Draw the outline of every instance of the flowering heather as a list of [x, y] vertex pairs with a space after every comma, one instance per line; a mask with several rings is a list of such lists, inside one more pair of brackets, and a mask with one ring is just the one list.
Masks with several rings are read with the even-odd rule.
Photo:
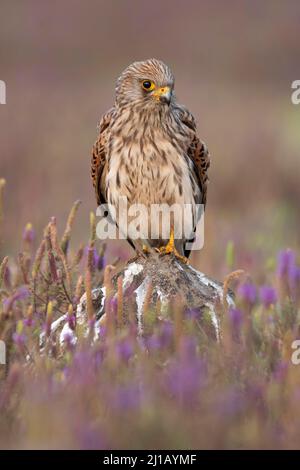
[[[147, 330], [144, 336], [139, 335], [135, 315], [123, 321], [122, 299], [110, 297], [110, 285], [104, 272], [105, 248], [96, 249], [94, 235], [94, 221], [91, 216], [91, 235], [87, 245], [72, 253], [70, 243], [74, 216], [78, 206], [77, 202], [71, 213], [62, 240], [58, 239], [55, 219], [51, 219], [35, 252], [33, 228], [27, 225], [23, 236], [24, 252], [16, 260], [3, 258], [0, 268], [0, 338], [6, 343], [7, 365], [0, 365], [0, 445], [4, 448], [73, 448], [87, 449], [190, 448], [298, 448], [300, 438], [300, 413], [298, 403], [300, 384], [300, 369], [292, 363], [292, 342], [299, 337], [299, 269], [294, 252], [286, 251], [279, 255], [277, 271], [270, 275], [267, 285], [258, 286], [248, 280], [236, 286], [236, 306], [227, 307], [221, 303], [218, 310], [221, 326], [220, 341], [211, 340], [199, 323], [199, 311], [183, 310], [179, 324], [171, 311], [168, 318], [157, 318], [153, 311], [145, 311]], [[104, 327], [96, 316], [92, 290], [104, 284], [107, 291], [109, 321]], [[87, 316], [85, 320], [78, 316], [78, 303], [86, 292]]]
[[241, 284], [238, 290], [238, 294], [240, 298], [244, 300], [245, 302], [250, 304], [250, 305], [255, 303], [257, 295], [256, 291], [256, 287], [251, 283], [243, 283], [245, 284]]
[[277, 301], [277, 295], [276, 291], [273, 287], [269, 286], [262, 286], [260, 289], [260, 298], [263, 304], [266, 308], [270, 307], [273, 303], [273, 306]]

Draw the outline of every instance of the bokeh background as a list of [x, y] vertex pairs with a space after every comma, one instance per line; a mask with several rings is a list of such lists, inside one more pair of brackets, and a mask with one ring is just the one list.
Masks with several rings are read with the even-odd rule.
[[[78, 198], [83, 201], [74, 230], [74, 244], [88, 237], [89, 212], [96, 207], [90, 179], [90, 159], [91, 147], [96, 137], [96, 126], [101, 115], [113, 104], [115, 80], [123, 69], [132, 61], [152, 57], [160, 58], [170, 65], [176, 75], [176, 93], [180, 101], [190, 108], [198, 122], [199, 134], [208, 145], [212, 155], [205, 235], [205, 248], [193, 256], [192, 263], [209, 274], [218, 277], [224, 276], [224, 261], [228, 240], [235, 242], [235, 266], [250, 270], [259, 259], [262, 272], [256, 269], [256, 276], [262, 276], [277, 250], [282, 247], [299, 248], [300, 236], [300, 107], [291, 103], [291, 82], [300, 78], [300, 1], [218, 0], [108, 1], [55, 0], [51, 2], [0, 0], [0, 78], [7, 84], [7, 105], [0, 105], [0, 177], [6, 178], [4, 239], [1, 254], [15, 255], [20, 250], [22, 229], [27, 222], [31, 222], [39, 235], [52, 215], [57, 217], [59, 229], [63, 230], [65, 219], [73, 202]], [[109, 247], [110, 257], [119, 254], [125, 258], [132, 254], [127, 245], [114, 242]]]

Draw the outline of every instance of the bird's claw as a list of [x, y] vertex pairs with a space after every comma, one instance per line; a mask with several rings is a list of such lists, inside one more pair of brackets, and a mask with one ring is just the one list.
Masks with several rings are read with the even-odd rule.
[[161, 256], [163, 256], [168, 254], [172, 254], [184, 264], [188, 264], [188, 258], [180, 254], [177, 250], [175, 246], [174, 235], [174, 231], [172, 228], [169, 241], [167, 245], [155, 249], [157, 250]]
[[142, 253], [147, 256], [150, 255], [151, 252], [148, 246], [144, 244], [142, 247]]
[[168, 254], [172, 254], [183, 263], [186, 264], [188, 264], [188, 258], [180, 254], [175, 248], [172, 250], [168, 249], [168, 246], [164, 246], [157, 249], [158, 253], [159, 251], [160, 256], [164, 256]]

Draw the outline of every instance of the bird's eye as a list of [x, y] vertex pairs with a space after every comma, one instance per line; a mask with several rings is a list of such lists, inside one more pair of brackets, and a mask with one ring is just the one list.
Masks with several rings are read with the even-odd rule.
[[144, 90], [148, 91], [152, 91], [155, 87], [154, 82], [149, 80], [145, 80], [142, 82], [142, 86]]

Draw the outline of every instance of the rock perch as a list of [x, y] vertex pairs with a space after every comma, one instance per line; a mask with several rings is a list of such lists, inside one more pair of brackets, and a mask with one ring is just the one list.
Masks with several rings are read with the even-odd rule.
[[[156, 252], [145, 258], [141, 256], [130, 262], [122, 269], [116, 273], [112, 273], [110, 284], [112, 300], [117, 298], [118, 283], [122, 286], [123, 310], [125, 316], [134, 310], [138, 326], [139, 334], [143, 334], [144, 315], [146, 304], [148, 309], [156, 309], [158, 318], [164, 319], [168, 316], [168, 312], [180, 302], [181, 307], [185, 311], [198, 315], [200, 321], [205, 311], [206, 317], [210, 319], [211, 332], [218, 341], [220, 334], [220, 320], [218, 314], [218, 309], [225, 301], [227, 305], [234, 305], [233, 297], [231, 293], [226, 294], [226, 299], [223, 299], [223, 284], [206, 276], [188, 264], [183, 264], [172, 255], [162, 256]], [[102, 286], [93, 290], [93, 303], [96, 314], [96, 334], [104, 320], [106, 288]], [[77, 321], [81, 323], [86, 322], [86, 296], [84, 293], [78, 306], [77, 313]]]

